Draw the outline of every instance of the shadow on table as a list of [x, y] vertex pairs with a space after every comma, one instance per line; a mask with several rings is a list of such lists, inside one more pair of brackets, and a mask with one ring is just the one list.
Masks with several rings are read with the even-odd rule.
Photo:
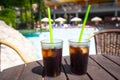
[[32, 69], [32, 72], [36, 74], [44, 76], [44, 68], [40, 62], [39, 61], [35, 61], [41, 66], [37, 66]]
[[64, 64], [62, 64], [63, 73], [64, 72], [67, 74], [72, 74], [70, 69], [70, 65], [64, 57], [63, 61], [64, 59]]

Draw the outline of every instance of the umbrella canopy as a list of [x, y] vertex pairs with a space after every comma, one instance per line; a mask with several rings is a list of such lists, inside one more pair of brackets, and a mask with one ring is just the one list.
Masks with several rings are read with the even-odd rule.
[[93, 21], [102, 21], [102, 18], [98, 17], [94, 17], [90, 20]]
[[[40, 20], [43, 22], [48, 22], [50, 20], [46, 17]], [[51, 21], [53, 21], [52, 18]]]
[[65, 22], [67, 20], [61, 17], [58, 18], [54, 20], [57, 22]]
[[110, 19], [114, 21], [115, 20], [116, 20], [120, 21], [120, 17], [113, 17]]
[[72, 21], [82, 21], [82, 19], [77, 17], [75, 17], [70, 20]]

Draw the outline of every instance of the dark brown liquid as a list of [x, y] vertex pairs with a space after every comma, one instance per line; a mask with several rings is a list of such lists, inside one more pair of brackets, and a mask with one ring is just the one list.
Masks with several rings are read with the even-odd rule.
[[43, 57], [45, 72], [46, 77], [47, 76], [54, 77], [60, 75], [61, 69], [61, 62], [62, 52], [62, 48], [60, 49], [46, 49], [48, 50], [44, 49], [42, 50], [43, 52], [42, 51], [43, 55]]
[[[88, 47], [80, 48], [78, 48], [70, 47], [71, 51], [70, 49], [70, 56], [71, 60], [70, 58], [71, 62], [71, 69], [72, 73], [80, 75], [85, 74], [87, 71], [88, 58], [88, 54], [89, 50]], [[83, 52], [83, 50], [84, 50], [84, 51]], [[86, 51], [85, 52], [85, 50], [86, 50]]]

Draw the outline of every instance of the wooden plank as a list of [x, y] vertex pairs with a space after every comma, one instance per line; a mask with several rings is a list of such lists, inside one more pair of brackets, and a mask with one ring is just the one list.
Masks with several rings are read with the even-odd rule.
[[60, 75], [56, 77], [49, 77], [45, 76], [44, 80], [66, 80], [66, 77], [63, 71], [62, 71]]
[[25, 66], [24, 64], [22, 65], [20, 65], [16, 67], [17, 66], [13, 67], [12, 67], [2, 71], [0, 74], [0, 80], [19, 80], [19, 78], [22, 73]]
[[[70, 68], [70, 61], [69, 56], [67, 57], [63, 57], [62, 61], [63, 65], [63, 69], [60, 76], [54, 78], [50, 78], [46, 77], [44, 79], [42, 78], [43, 72], [42, 74], [43, 66], [41, 65], [42, 63], [42, 61], [37, 62], [33, 62], [29, 64], [25, 67], [25, 68], [24, 70], [24, 65], [19, 65], [19, 66], [7, 69], [2, 72], [0, 72], [0, 80], [43, 80], [41, 79], [50, 80], [92, 80], [90, 79], [97, 80], [114, 80], [114, 78], [120, 80], [120, 75], [119, 77], [120, 71], [120, 66], [111, 61], [112, 60], [118, 63], [119, 64], [120, 57], [119, 59], [119, 57], [107, 56], [108, 58], [98, 55], [96, 56], [91, 56], [90, 60], [89, 58], [88, 69], [88, 74], [84, 75], [80, 76], [82, 75], [75, 75], [71, 73]], [[66, 73], [65, 75], [64, 73], [64, 68]], [[110, 58], [111, 60], [107, 59]], [[66, 78], [67, 77], [69, 78]]]
[[34, 62], [27, 64], [27, 65], [24, 70], [24, 71], [19, 80], [41, 80], [42, 78], [42, 72], [43, 68], [39, 60], [38, 62]]
[[116, 63], [116, 64], [120, 66], [120, 57], [118, 56], [114, 56], [110, 55], [112, 56], [108, 55], [104, 55], [105, 57], [111, 60]]
[[20, 80], [65, 80], [66, 78], [66, 77], [63, 71], [61, 72], [60, 76], [56, 77], [52, 78], [54, 77], [46, 77], [43, 72], [43, 62], [41, 61], [36, 61], [38, 62], [33, 62], [27, 65], [27, 66], [24, 70], [23, 74], [21, 75]]
[[69, 80], [89, 80], [91, 79], [87, 76], [89, 75], [78, 75], [72, 74], [71, 70], [70, 69], [70, 60], [69, 55], [68, 57], [64, 57], [62, 61], [64, 69], [65, 69], [68, 79]]
[[98, 56], [91, 56], [101, 67], [107, 71], [110, 75], [116, 79], [120, 80], [120, 66], [116, 65], [115, 63], [108, 59], [100, 55], [96, 55]]
[[95, 62], [90, 58], [89, 57], [88, 64], [88, 73], [91, 77], [93, 80], [116, 80], [110, 75], [102, 68]]

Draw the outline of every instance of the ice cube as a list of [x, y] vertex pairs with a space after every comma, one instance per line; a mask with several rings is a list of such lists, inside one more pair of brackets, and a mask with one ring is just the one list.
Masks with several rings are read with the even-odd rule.
[[48, 57], [50, 57], [54, 56], [53, 51], [50, 49], [47, 54]]
[[76, 52], [75, 48], [74, 47], [70, 47], [70, 52], [71, 54], [75, 54]]
[[42, 53], [43, 57], [45, 57], [46, 58], [48, 53], [46, 52], [49, 50], [43, 50]]
[[89, 52], [89, 48], [88, 47], [84, 47], [82, 48], [81, 49], [83, 54], [88, 54]]

